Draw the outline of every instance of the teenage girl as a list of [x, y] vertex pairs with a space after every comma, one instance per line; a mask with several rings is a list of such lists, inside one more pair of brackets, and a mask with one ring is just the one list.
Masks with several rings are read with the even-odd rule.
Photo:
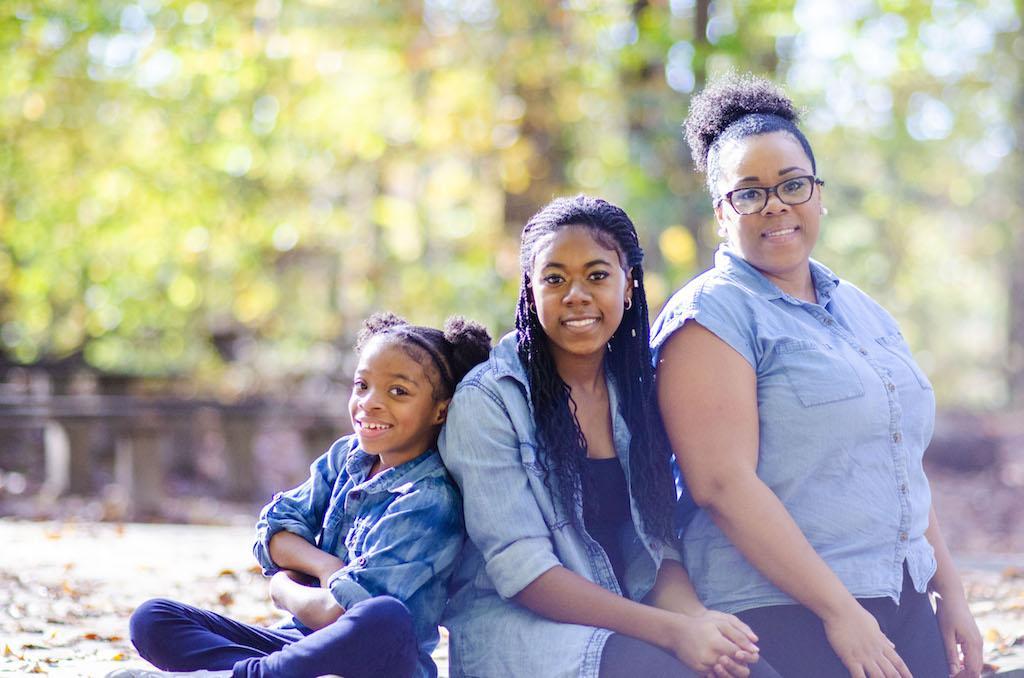
[[[491, 341], [484, 327], [452, 317], [443, 331], [409, 324], [391, 314], [379, 314], [367, 320], [357, 346], [359, 357], [349, 407], [354, 434], [341, 438], [311, 466], [311, 477], [299, 487], [278, 495], [262, 510], [257, 526], [256, 558], [271, 577], [270, 595], [276, 605], [294, 615], [291, 623], [272, 629], [253, 627], [205, 610], [164, 599], [148, 600], [131, 615], [131, 639], [142, 656], [162, 669], [181, 671], [209, 670], [186, 675], [299, 678], [335, 674], [349, 678], [372, 677], [437, 676], [431, 653], [438, 641], [437, 627], [446, 598], [446, 586], [464, 539], [461, 501], [434, 446], [456, 384], [471, 367], [486, 358]], [[124, 669], [110, 676], [155, 676], [168, 674]]]
[[641, 253], [634, 225], [622, 210], [600, 199], [582, 196], [552, 202], [531, 219], [523, 231], [521, 245], [522, 282], [514, 332], [500, 341], [487, 361], [471, 372], [458, 387], [438, 448], [463, 493], [468, 540], [444, 620], [450, 631], [450, 666], [452, 677], [571, 676], [611, 678], [619, 676], [778, 675], [758, 657], [754, 633], [734, 616], [706, 610], [694, 594], [671, 533], [675, 495], [670, 466], [670, 450], [657, 417]]

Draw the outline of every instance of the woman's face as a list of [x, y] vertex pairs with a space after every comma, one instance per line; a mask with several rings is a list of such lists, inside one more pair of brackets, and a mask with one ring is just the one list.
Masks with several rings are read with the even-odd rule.
[[624, 313], [624, 305], [631, 295], [632, 279], [625, 269], [619, 251], [598, 242], [586, 226], [569, 225], [539, 243], [530, 275], [530, 285], [538, 319], [549, 340], [556, 364], [566, 357], [603, 356], [608, 342], [620, 324]]
[[[808, 259], [818, 237], [821, 208], [820, 187], [816, 186], [811, 199], [799, 205], [785, 205], [774, 192], [770, 194], [766, 206], [758, 213], [739, 215], [725, 199], [715, 207], [717, 222], [726, 232], [730, 246], [748, 262], [775, 282], [796, 280], [809, 274]], [[719, 157], [720, 174], [718, 186], [720, 195], [747, 187], [773, 187], [789, 178], [813, 174], [811, 163], [799, 142], [790, 133], [779, 131], [740, 139], [723, 147]]]

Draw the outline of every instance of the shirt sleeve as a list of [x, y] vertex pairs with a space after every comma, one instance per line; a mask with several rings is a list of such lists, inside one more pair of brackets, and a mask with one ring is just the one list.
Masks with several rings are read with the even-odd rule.
[[438, 444], [442, 458], [462, 491], [468, 537], [483, 555], [487, 572], [501, 597], [511, 598], [546, 571], [561, 564], [553, 549], [550, 532], [535, 498], [520, 453], [520, 442], [508, 413], [499, 398], [477, 384], [464, 382], [456, 392]]
[[256, 526], [257, 536], [253, 549], [255, 557], [263, 569], [264, 575], [271, 575], [279, 570], [270, 555], [269, 546], [272, 537], [279, 532], [286, 531], [299, 535], [315, 546], [333, 492], [333, 488], [341, 473], [351, 447], [351, 441], [347, 437], [339, 440], [310, 466], [310, 477], [301, 485], [288, 491], [279, 493], [262, 509]]
[[447, 578], [453, 570], [464, 540], [461, 503], [458, 494], [448, 482], [426, 479], [392, 501], [382, 516], [369, 528], [362, 552], [328, 579], [328, 587], [340, 605], [346, 609], [375, 595], [390, 595], [406, 603], [422, 588], [438, 577]]
[[655, 366], [657, 366], [661, 350], [670, 337], [688, 321], [692, 319], [714, 334], [743, 357], [756, 371], [758, 358], [753, 333], [753, 323], [744, 293], [739, 288], [720, 281], [702, 283], [692, 288], [686, 287], [673, 297], [657, 319], [652, 330], [651, 344]]

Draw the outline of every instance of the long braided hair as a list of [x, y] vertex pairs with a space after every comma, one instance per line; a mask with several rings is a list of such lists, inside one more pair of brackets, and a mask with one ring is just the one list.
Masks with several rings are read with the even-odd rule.
[[636, 499], [646, 531], [671, 541], [671, 524], [675, 493], [670, 468], [670, 447], [658, 414], [649, 341], [650, 333], [642, 267], [643, 254], [634, 225], [622, 209], [603, 200], [581, 195], [571, 198], [557, 198], [532, 217], [522, 232], [520, 259], [522, 275], [516, 318], [518, 354], [527, 371], [539, 443], [538, 464], [543, 471], [545, 485], [561, 502], [575, 523], [582, 502], [583, 464], [587, 454], [587, 444], [577, 418], [569, 387], [557, 373], [547, 336], [533, 307], [530, 277], [538, 247], [558, 231], [569, 226], [583, 226], [600, 245], [618, 252], [634, 282], [632, 303], [609, 342], [605, 362], [618, 389], [621, 410], [631, 433], [629, 456], [630, 494]]

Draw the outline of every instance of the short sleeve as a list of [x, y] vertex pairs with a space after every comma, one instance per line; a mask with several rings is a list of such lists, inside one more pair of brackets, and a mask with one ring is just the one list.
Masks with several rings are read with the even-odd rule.
[[690, 283], [672, 297], [659, 315], [652, 327], [651, 334], [652, 357], [656, 367], [659, 360], [660, 352], [671, 336], [689, 320], [693, 320], [714, 334], [738, 353], [756, 370], [757, 362], [756, 344], [747, 293], [740, 288], [718, 279], [699, 279]]

